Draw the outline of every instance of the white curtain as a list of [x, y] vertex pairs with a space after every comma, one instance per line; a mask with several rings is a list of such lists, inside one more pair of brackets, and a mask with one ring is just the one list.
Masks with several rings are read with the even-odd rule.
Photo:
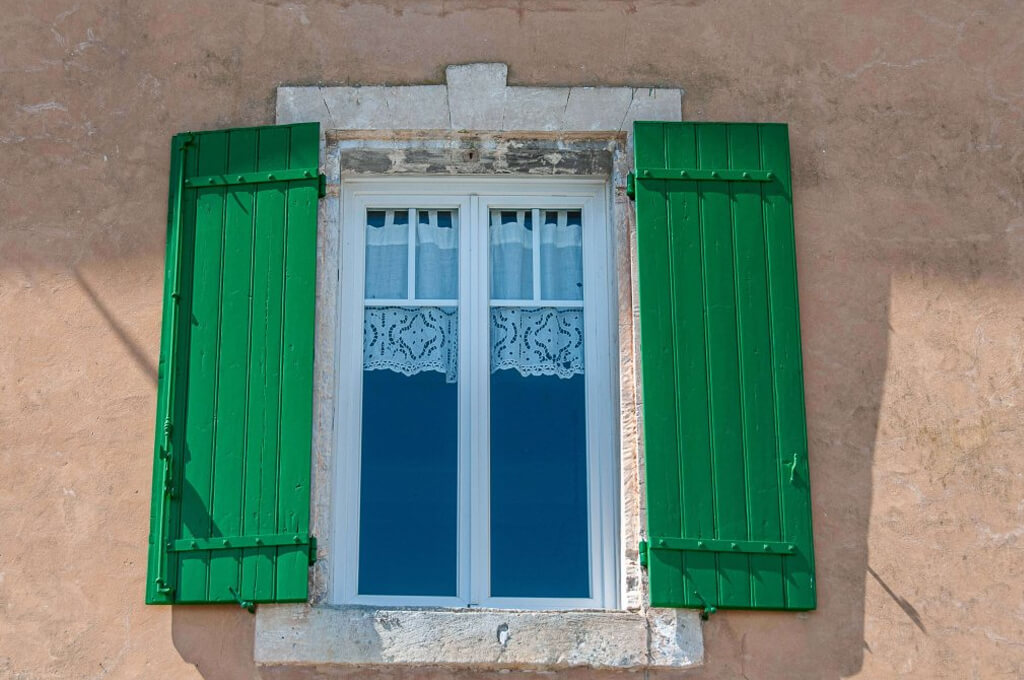
[[458, 216], [454, 211], [420, 210], [414, 213], [416, 225], [413, 259], [415, 270], [414, 295], [410, 295], [408, 271], [409, 263], [409, 210], [377, 210], [368, 212], [366, 235], [366, 299], [454, 299], [458, 296], [457, 248], [458, 244]]
[[532, 210], [492, 210], [490, 231], [491, 282], [491, 298], [497, 300], [582, 300], [582, 228], [579, 211], [555, 210], [541, 210], [539, 237], [540, 264], [539, 291], [534, 291], [534, 231]]
[[[556, 376], [567, 379], [583, 373], [583, 309], [542, 305], [545, 300], [582, 300], [582, 227], [579, 211], [542, 210], [536, 241], [531, 210], [494, 211], [489, 225], [491, 292], [492, 300], [522, 300], [522, 306], [494, 306], [490, 312], [491, 371], [514, 369], [524, 376]], [[415, 306], [414, 300], [452, 300], [458, 297], [458, 215], [453, 211], [421, 210], [415, 212], [414, 291], [408, 291], [409, 243], [408, 210], [371, 211], [367, 216], [366, 299], [410, 300], [404, 305], [366, 307], [364, 322], [364, 370], [394, 370], [410, 377], [422, 371], [442, 372], [450, 383], [458, 379], [458, 315], [455, 306]], [[534, 244], [539, 243], [539, 276], [534, 281]]]

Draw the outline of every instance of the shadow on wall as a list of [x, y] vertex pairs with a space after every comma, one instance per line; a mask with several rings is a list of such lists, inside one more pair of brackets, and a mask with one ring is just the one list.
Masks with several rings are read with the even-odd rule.
[[254, 646], [255, 616], [237, 605], [172, 605], [172, 641], [184, 661], [193, 664], [205, 680], [251, 680], [262, 677], [254, 661]]
[[75, 266], [72, 270], [72, 276], [103, 320], [107, 323], [111, 331], [117, 338], [138, 368], [149, 380], [155, 389], [158, 381], [158, 369], [152, 362], [147, 351], [143, 349], [107, 306], [97, 292], [83, 277], [79, 269]]

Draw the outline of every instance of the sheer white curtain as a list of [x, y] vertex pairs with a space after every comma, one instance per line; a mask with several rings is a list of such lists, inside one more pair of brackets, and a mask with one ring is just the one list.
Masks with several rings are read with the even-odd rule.
[[[451, 210], [418, 210], [413, 212], [413, 246], [410, 254], [410, 210], [381, 210], [368, 212], [366, 230], [366, 300], [401, 300], [403, 304], [367, 306], [364, 319], [364, 370], [393, 370], [409, 376], [425, 371], [443, 372], [450, 383], [457, 380], [458, 350], [458, 214]], [[583, 310], [550, 305], [552, 301], [582, 301], [582, 228], [579, 210], [539, 210], [539, 225], [534, 225], [533, 210], [493, 210], [489, 226], [489, 254], [491, 277], [491, 300], [517, 302], [515, 306], [492, 306], [490, 316], [491, 371], [513, 369], [525, 376], [556, 376], [567, 379], [583, 373]], [[414, 271], [410, 291], [409, 263]], [[421, 305], [419, 300], [431, 300], [430, 306]]]

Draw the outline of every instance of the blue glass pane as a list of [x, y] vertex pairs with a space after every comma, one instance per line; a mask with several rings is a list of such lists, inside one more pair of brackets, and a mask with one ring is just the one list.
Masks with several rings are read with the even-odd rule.
[[589, 579], [585, 405], [584, 375], [565, 379], [553, 376], [523, 377], [517, 370], [497, 370], [491, 373], [491, 596], [499, 597], [590, 597]]
[[389, 370], [366, 370], [363, 375], [362, 458], [360, 504], [358, 593], [371, 595], [448, 596], [457, 595], [457, 501], [458, 497], [457, 422], [457, 382], [447, 382], [444, 372], [425, 371], [409, 376]]

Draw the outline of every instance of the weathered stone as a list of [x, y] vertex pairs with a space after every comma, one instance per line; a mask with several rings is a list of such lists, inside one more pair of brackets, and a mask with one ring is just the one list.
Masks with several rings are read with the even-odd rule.
[[288, 88], [278, 88], [276, 111], [276, 119], [279, 124], [285, 124], [299, 122], [320, 122], [324, 130], [334, 125], [322, 93], [323, 88], [313, 87], [290, 87]]
[[[404, 86], [383, 88], [388, 112], [386, 128], [398, 130], [425, 130], [450, 129], [450, 115], [448, 101], [448, 87], [441, 85], [432, 86]], [[352, 126], [347, 129], [357, 129]]]
[[563, 120], [570, 90], [569, 88], [519, 87], [507, 87], [502, 130], [538, 130], [551, 131], [564, 129]]
[[648, 619], [639, 613], [582, 611], [544, 612], [481, 610], [378, 609], [370, 607], [311, 607], [301, 605], [264, 605], [258, 609], [255, 638], [255, 655], [257, 664], [274, 665], [284, 664], [370, 666], [389, 664], [486, 668], [560, 668], [578, 666], [601, 668], [685, 667], [701, 663], [703, 652], [698, 615], [693, 612], [669, 612], [661, 615], [649, 626]]
[[610, 88], [576, 87], [571, 89], [562, 122], [562, 130], [619, 130], [628, 109], [632, 95], [632, 88]]
[[658, 88], [598, 87], [507, 87], [507, 65], [486, 63], [450, 66], [446, 70], [447, 85], [372, 86], [358, 87], [278, 87], [278, 122], [320, 121], [324, 130], [437, 130], [495, 131], [560, 131], [571, 132], [631, 130], [631, 123], [636, 119], [676, 121], [681, 119], [682, 90]]
[[502, 130], [502, 117], [505, 107], [507, 64], [485, 64], [454, 65], [447, 67], [446, 72], [451, 120], [451, 129], [480, 130]]
[[635, 88], [632, 93], [630, 104], [619, 129], [632, 133], [632, 123], [638, 120], [679, 121], [683, 118], [681, 114], [683, 91], [676, 89], [652, 88]]

